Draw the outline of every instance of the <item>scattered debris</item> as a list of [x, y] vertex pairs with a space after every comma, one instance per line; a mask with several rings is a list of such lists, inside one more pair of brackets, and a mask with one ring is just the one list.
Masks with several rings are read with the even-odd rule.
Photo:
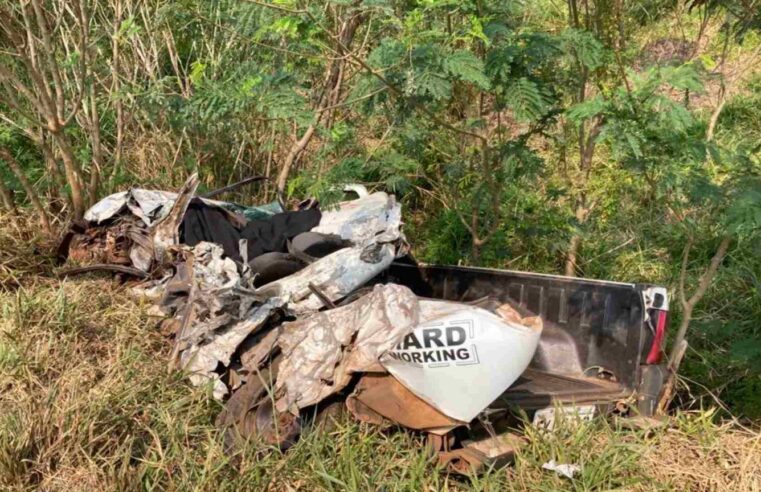
[[450, 451], [444, 451], [439, 454], [439, 464], [446, 467], [451, 472], [462, 474], [469, 474], [478, 473], [489, 467], [499, 467], [513, 462], [516, 453], [525, 443], [521, 437], [509, 432], [477, 441], [463, 441], [463, 447]]
[[573, 479], [575, 475], [581, 471], [581, 466], [574, 464], [562, 464], [556, 463], [554, 459], [553, 459], [548, 462], [543, 464], [542, 468], [546, 470], [553, 471], [566, 478]]
[[554, 430], [556, 422], [558, 419], [575, 424], [592, 420], [597, 410], [595, 405], [580, 405], [578, 406], [555, 406], [537, 410], [534, 414], [533, 421], [533, 425], [544, 429], [550, 431]]
[[[288, 212], [276, 204], [250, 208], [197, 196], [198, 179], [194, 174], [177, 193], [137, 189], [109, 195], [85, 213], [85, 224], [75, 224], [60, 246], [61, 256], [80, 266], [61, 272], [67, 275], [102, 269], [142, 279], [133, 291], [156, 302], [152, 312], [162, 318], [161, 331], [174, 340], [168, 369], [185, 371], [193, 385], [209, 385], [215, 398], [228, 401], [216, 424], [226, 429], [226, 444], [232, 447], [253, 436], [285, 450], [295, 443], [310, 414], [321, 422], [345, 409], [357, 420], [382, 426], [395, 425], [427, 433], [441, 465], [456, 473], [471, 473], [510, 462], [524, 441], [503, 424], [509, 420], [513, 406], [541, 409], [535, 414], [551, 426], [555, 416], [552, 398], [564, 394], [589, 402], [586, 406], [574, 406], [591, 419], [599, 395], [616, 398], [625, 392], [613, 372], [599, 370], [597, 379], [587, 375], [581, 356], [596, 357], [594, 348], [562, 344], [572, 337], [555, 326], [543, 338], [545, 306], [534, 314], [489, 282], [463, 282], [456, 276], [442, 283], [445, 294], [432, 297], [463, 300], [468, 295], [470, 303], [421, 297], [420, 279], [410, 278], [401, 283], [391, 272], [409, 248], [402, 232], [401, 207], [392, 194], [370, 193], [362, 186], [348, 187], [360, 197], [323, 212], [312, 198]], [[579, 471], [576, 465], [556, 465], [553, 460], [543, 466], [570, 478]], [[532, 363], [556, 363], [561, 375], [537, 369]], [[522, 284], [518, 299], [524, 299]]]

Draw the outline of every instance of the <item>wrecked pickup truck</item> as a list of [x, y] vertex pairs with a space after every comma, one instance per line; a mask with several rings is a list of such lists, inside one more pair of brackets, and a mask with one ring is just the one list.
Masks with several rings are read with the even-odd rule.
[[358, 420], [383, 426], [394, 425], [425, 432], [441, 463], [460, 473], [509, 460], [522, 439], [511, 430], [521, 426], [523, 412], [536, 424], [551, 427], [558, 412], [570, 412], [584, 419], [596, 414], [653, 415], [666, 370], [660, 363], [667, 321], [668, 302], [665, 289], [659, 287], [478, 268], [421, 265], [414, 262], [402, 231], [401, 206], [392, 195], [352, 187], [359, 197], [322, 212], [314, 200], [306, 200], [290, 211], [277, 207], [257, 210], [195, 197], [198, 179], [193, 175], [177, 194], [136, 189], [111, 195], [92, 207], [84, 217], [89, 221], [68, 234], [63, 252], [71, 261], [90, 262], [142, 279], [132, 290], [157, 302], [153, 313], [161, 318], [162, 331], [174, 340], [169, 367], [184, 371], [194, 385], [206, 385], [226, 406], [217, 419], [231, 447], [252, 436], [284, 449], [296, 442], [304, 425], [323, 422], [344, 411]]
[[618, 403], [618, 411], [622, 411], [622, 404], [634, 403], [640, 415], [652, 416], [665, 370], [660, 363], [666, 327], [668, 304], [666, 290], [661, 287], [542, 274], [470, 267], [414, 265], [395, 261], [384, 275], [384, 280], [407, 286], [420, 296], [468, 303], [487, 296], [511, 303], [539, 316], [544, 326], [537, 350], [528, 369], [492, 406], [513, 404], [525, 409], [541, 409], [558, 405], [598, 405], [609, 411]]

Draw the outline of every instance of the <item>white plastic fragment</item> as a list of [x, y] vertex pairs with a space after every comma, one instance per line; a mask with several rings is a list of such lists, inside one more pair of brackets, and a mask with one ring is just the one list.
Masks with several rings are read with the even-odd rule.
[[581, 471], [581, 466], [574, 464], [559, 464], [553, 459], [548, 462], [544, 463], [542, 466], [543, 469], [556, 472], [560, 475], [570, 479], [573, 479], [575, 475]]
[[[524, 324], [517, 323], [512, 312], [500, 317], [482, 308], [452, 302], [428, 300], [420, 300], [420, 324], [415, 330], [381, 358], [381, 362], [388, 371], [411, 391], [446, 415], [460, 421], [469, 422], [516, 381], [528, 366], [537, 348], [542, 328], [540, 318], [524, 318]], [[509, 308], [504, 304], [500, 309]]]

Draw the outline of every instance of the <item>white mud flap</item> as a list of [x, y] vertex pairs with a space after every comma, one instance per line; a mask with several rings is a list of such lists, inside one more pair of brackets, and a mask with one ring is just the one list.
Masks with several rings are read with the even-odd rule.
[[420, 325], [381, 358], [381, 363], [393, 376], [419, 397], [446, 415], [460, 421], [469, 422], [509, 387], [527, 368], [536, 350], [541, 333], [541, 321], [536, 317], [522, 325], [477, 307], [442, 301], [420, 300]]

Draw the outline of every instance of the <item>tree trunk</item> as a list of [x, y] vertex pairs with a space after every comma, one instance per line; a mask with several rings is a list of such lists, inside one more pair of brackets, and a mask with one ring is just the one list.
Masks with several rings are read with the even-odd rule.
[[686, 335], [692, 318], [694, 309], [698, 302], [702, 299], [715, 276], [719, 267], [726, 256], [731, 240], [730, 236], [724, 236], [710, 262], [709, 266], [699, 279], [698, 286], [692, 296], [688, 300], [685, 294], [685, 284], [689, 259], [689, 255], [693, 242], [691, 237], [684, 247], [679, 282], [679, 295], [682, 308], [682, 317], [669, 358], [668, 368], [669, 372], [658, 406], [659, 412], [666, 412], [672, 398], [676, 382], [676, 377], [687, 347]]
[[576, 276], [576, 270], [578, 253], [581, 243], [581, 237], [579, 234], [575, 233], [571, 238], [566, 256], [565, 268], [564, 275], [572, 277]]
[[40, 137], [35, 139], [37, 145], [41, 150], [46, 162], [46, 166], [50, 174], [53, 178], [58, 188], [55, 191], [56, 196], [65, 204], [71, 206], [71, 200], [66, 190], [66, 180], [64, 176], [61, 172], [53, 150], [43, 134]]
[[0, 200], [2, 200], [3, 207], [9, 212], [14, 214], [17, 212], [11, 191], [8, 188], [5, 184], [1, 178], [0, 181]]
[[77, 220], [83, 219], [86, 204], [83, 192], [83, 186], [79, 167], [74, 157], [73, 151], [67, 139], [67, 137], [59, 132], [54, 132], [52, 134], [61, 152], [67, 182], [71, 190], [71, 201], [74, 217]]
[[312, 124], [307, 129], [302, 136], [292, 147], [284, 162], [278, 177], [277, 188], [278, 193], [281, 198], [283, 196], [290, 171], [299, 153], [304, 150], [304, 149], [311, 139], [316, 129], [316, 124]]
[[706, 141], [709, 142], [713, 140], [716, 126], [718, 122], [721, 113], [726, 103], [725, 90], [723, 86], [720, 90], [718, 103], [711, 115], [707, 129], [706, 134]]
[[11, 170], [17, 177], [22, 185], [34, 208], [38, 214], [42, 225], [46, 233], [52, 234], [52, 228], [49, 219], [43, 206], [36, 192], [16, 160], [7, 149], [3, 148], [0, 151], [0, 156], [7, 164]]
[[100, 120], [96, 102], [94, 85], [90, 87], [90, 104], [89, 113], [86, 118], [91, 141], [92, 161], [92, 168], [90, 174], [90, 182], [88, 188], [88, 194], [90, 203], [95, 203], [100, 185], [100, 175], [105, 162], [100, 132]]
[[[288, 177], [293, 166], [302, 151], [306, 148], [314, 134], [318, 124], [326, 111], [330, 111], [331, 106], [335, 106], [340, 96], [345, 58], [335, 58], [330, 64], [327, 77], [317, 104], [314, 121], [305, 131], [302, 136], [292, 146], [284, 162], [279, 174], [277, 184], [277, 192], [282, 200]], [[365, 17], [361, 14], [356, 14], [344, 22], [339, 33], [333, 37], [337, 40], [337, 51], [342, 54], [346, 54], [351, 45], [357, 29]]]
[[111, 174], [112, 178], [114, 177], [120, 164], [124, 137], [124, 106], [122, 98], [122, 94], [120, 94], [121, 86], [120, 74], [121, 70], [121, 58], [118, 34], [121, 28], [123, 13], [122, 2], [119, 0], [115, 1], [115, 11], [113, 24], [112, 47], [112, 69], [113, 93], [117, 95], [115, 102], [116, 116], [116, 141], [114, 145], [113, 157], [114, 167]]
[[680, 292], [682, 307], [683, 318], [674, 341], [674, 347], [670, 356], [672, 363], [676, 360], [677, 349], [685, 338], [692, 316], [694, 308], [704, 295], [709, 287], [726, 255], [731, 241], [731, 237], [725, 235], [722, 239], [716, 251], [711, 259], [708, 269], [701, 275], [696, 290], [690, 298], [686, 299], [684, 293], [684, 283], [691, 242], [686, 245], [683, 258], [682, 269], [680, 276]]
[[667, 411], [673, 396], [674, 391], [676, 384], [676, 368], [678, 368], [686, 352], [688, 345], [686, 341], [682, 340], [680, 344], [674, 347], [675, 356], [674, 360], [669, 362], [668, 367], [669, 374], [667, 379], [663, 386], [662, 393], [657, 405], [656, 410], [657, 414], [665, 414]]
[[[582, 242], [582, 236], [576, 231], [571, 238], [566, 255], [566, 260], [564, 274], [572, 277], [576, 276], [576, 270], [578, 263], [578, 257]], [[580, 226], [585, 223], [592, 207], [586, 207], [587, 197], [586, 193], [582, 193], [577, 202], [575, 213], [576, 220]]]

